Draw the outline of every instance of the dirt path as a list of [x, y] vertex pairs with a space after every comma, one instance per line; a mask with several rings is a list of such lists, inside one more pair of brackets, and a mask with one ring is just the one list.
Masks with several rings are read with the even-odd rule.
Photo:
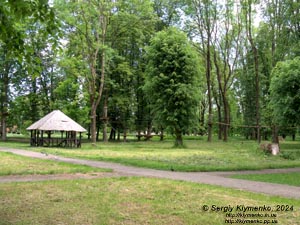
[[0, 147], [0, 151], [9, 152], [28, 157], [52, 160], [76, 164], [87, 165], [94, 167], [113, 169], [114, 173], [111, 173], [111, 176], [140, 176], [149, 177], [164, 178], [176, 180], [180, 180], [199, 183], [215, 185], [243, 190], [271, 195], [300, 199], [300, 187], [285, 185], [243, 180], [225, 177], [237, 173], [273, 173], [296, 172], [300, 172], [300, 168], [282, 169], [254, 171], [217, 172], [176, 172], [156, 170], [155, 169], [139, 168], [130, 166], [126, 166], [115, 163], [87, 160], [69, 158], [53, 155], [23, 150], [6, 148]]

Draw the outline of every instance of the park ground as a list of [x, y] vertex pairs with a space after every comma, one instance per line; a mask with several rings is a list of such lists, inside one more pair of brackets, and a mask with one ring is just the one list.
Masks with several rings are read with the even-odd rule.
[[[199, 142], [190, 140], [185, 149], [173, 149], [171, 143], [167, 141], [162, 143], [154, 141], [150, 142], [114, 143], [105, 144], [101, 143], [95, 148], [86, 143], [82, 149], [57, 149], [51, 148], [33, 149], [22, 143], [1, 143], [1, 147], [23, 149], [28, 152], [34, 150], [36, 154], [41, 154], [48, 159], [34, 159], [9, 153], [0, 153], [2, 165], [2, 178], [25, 179], [21, 182], [6, 182], [0, 184], [1, 214], [2, 224], [224, 224], [227, 218], [225, 211], [217, 212], [212, 210], [212, 206], [234, 206], [240, 205], [249, 206], [270, 206], [274, 215], [269, 214], [270, 218], [264, 217], [265, 222], [277, 222], [281, 224], [300, 224], [298, 220], [300, 216], [300, 197], [284, 197], [274, 194], [274, 189], [264, 194], [259, 194], [252, 191], [244, 191], [237, 187], [233, 189], [216, 185], [209, 185], [195, 182], [167, 179], [161, 179], [154, 176], [147, 177], [139, 176], [121, 171], [97, 168], [60, 162], [59, 157], [81, 160], [118, 162], [129, 165], [137, 171], [141, 169], [135, 166], [151, 168], [145, 170], [164, 169], [161, 173], [174, 174], [194, 174], [186, 171], [219, 171], [217, 172], [199, 172], [202, 174], [213, 173], [216, 180], [229, 179], [244, 182], [251, 182], [224, 177], [231, 175], [225, 165], [220, 165], [221, 160], [228, 163], [239, 160], [231, 167], [235, 174], [240, 170], [248, 169], [245, 173], [257, 173], [258, 169], [277, 168], [294, 168], [287, 170], [275, 170], [278, 175], [287, 172], [284, 177], [297, 177], [299, 164], [297, 153], [299, 142], [286, 142], [281, 155], [274, 157], [261, 152], [252, 142], [243, 142], [235, 141], [229, 144], [218, 142], [209, 146], [205, 141]], [[208, 168], [194, 165], [201, 162], [201, 154], [206, 160], [210, 157]], [[282, 182], [289, 182], [285, 186], [298, 189], [299, 185], [277, 178]], [[202, 210], [204, 205], [209, 206], [211, 210], [207, 211]], [[271, 170], [264, 170], [264, 174], [273, 174]], [[28, 177], [39, 177], [39, 182]], [[271, 184], [260, 182], [264, 187]], [[48, 160], [53, 154], [56, 159]], [[145, 163], [148, 159], [153, 162], [150, 164]], [[224, 150], [230, 155], [225, 157]], [[136, 164], [139, 159], [143, 164]], [[260, 162], [254, 164], [259, 158]], [[235, 157], [230, 161], [230, 157]]]

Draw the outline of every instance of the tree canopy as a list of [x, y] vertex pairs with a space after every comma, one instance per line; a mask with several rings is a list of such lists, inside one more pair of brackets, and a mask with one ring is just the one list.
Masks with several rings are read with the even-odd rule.
[[199, 82], [201, 74], [199, 67], [197, 54], [188, 41], [185, 34], [173, 28], [159, 32], [152, 40], [146, 54], [148, 61], [145, 88], [146, 92], [150, 98], [149, 99], [151, 109], [154, 119], [176, 136], [175, 146], [183, 146], [182, 133], [192, 131], [193, 125], [197, 125], [197, 110], [200, 100], [200, 87]]
[[300, 126], [300, 57], [296, 57], [295, 59], [281, 62], [278, 62], [275, 68], [273, 69], [270, 87], [271, 101], [271, 108], [273, 109], [274, 119], [277, 124], [291, 126]]

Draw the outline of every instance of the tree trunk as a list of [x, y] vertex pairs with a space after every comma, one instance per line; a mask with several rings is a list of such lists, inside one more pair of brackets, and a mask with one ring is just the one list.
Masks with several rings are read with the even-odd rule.
[[104, 103], [103, 112], [103, 141], [106, 142], [108, 141], [107, 132], [108, 116], [107, 98], [106, 98]]
[[256, 135], [258, 143], [262, 142], [261, 141], [260, 128], [260, 85], [259, 72], [259, 68], [258, 51], [255, 45], [252, 34], [252, 7], [251, 3], [252, 2], [248, 3], [248, 11], [246, 16], [247, 36], [250, 43], [254, 59], [255, 77], [255, 84], [256, 94], [255, 98], [256, 116]]
[[229, 105], [226, 95], [226, 93], [224, 93], [223, 102], [224, 104], [223, 108], [224, 106], [224, 124], [225, 122], [223, 129], [224, 129], [223, 132], [223, 141], [228, 141], [229, 130], [230, 118], [230, 112]]
[[124, 128], [123, 135], [123, 141], [126, 142], [127, 140], [127, 128]]
[[[99, 10], [98, 19], [98, 24], [96, 24], [102, 28], [98, 31], [97, 29], [93, 31], [93, 38], [95, 38], [92, 42], [89, 31], [90, 30], [86, 28], [91, 25], [85, 20], [86, 24], [85, 35], [86, 35], [85, 39], [90, 50], [88, 52], [88, 59], [90, 74], [87, 78], [88, 87], [89, 91], [91, 108], [91, 131], [92, 141], [95, 145], [96, 141], [96, 111], [99, 105], [101, 100], [104, 87], [105, 76], [106, 60], [105, 62], [106, 52], [105, 44], [106, 42], [106, 35], [109, 18], [109, 14], [107, 10], [104, 6], [100, 4], [98, 10]], [[100, 78], [99, 80], [98, 67], [101, 67]], [[89, 1], [90, 7], [94, 7], [93, 3]]]
[[210, 35], [208, 35], [207, 46], [206, 64], [206, 73], [207, 89], [208, 95], [207, 93], [208, 99], [208, 108], [209, 106], [208, 115], [208, 137], [207, 141], [210, 142], [212, 141], [212, 124], [213, 120], [212, 107], [211, 90], [211, 62], [210, 45]]
[[223, 128], [224, 125], [222, 123], [222, 116], [221, 107], [221, 103], [220, 105], [221, 100], [217, 100], [218, 96], [215, 97], [216, 101], [217, 108], [218, 120], [219, 124], [218, 125], [218, 140], [222, 140], [222, 136]]
[[161, 128], [160, 141], [163, 141], [164, 137], [164, 130], [165, 129]]
[[[222, 139], [222, 133], [223, 135], [223, 141], [227, 142], [228, 140], [228, 133], [230, 120], [229, 115], [230, 114], [229, 109], [229, 105], [227, 97], [227, 81], [224, 74], [223, 77], [224, 77], [222, 80], [222, 76], [217, 57], [217, 53], [218, 52], [214, 51], [214, 62], [216, 69], [217, 78], [219, 90], [219, 98], [220, 96], [219, 104], [217, 104], [219, 117], [219, 122], [223, 124], [219, 127], [219, 140]], [[222, 123], [221, 114], [221, 103], [222, 101], [223, 109], [223, 113], [224, 119]], [[224, 73], [226, 73], [224, 68], [223, 74]], [[230, 77], [230, 74], [227, 76]]]
[[200, 120], [199, 118], [200, 125], [202, 129], [200, 130], [200, 134], [202, 137], [205, 133], [204, 129], [205, 125], [205, 114], [207, 107], [206, 103], [203, 99], [201, 102], [201, 108], [199, 114], [200, 114], [199, 116]]
[[278, 128], [275, 124], [272, 128], [272, 143], [279, 144], [278, 133]]
[[6, 141], [7, 137], [6, 130], [6, 117], [3, 113], [1, 116], [1, 137], [2, 141]]
[[96, 106], [93, 105], [91, 111], [91, 139], [93, 144], [96, 144], [96, 124], [97, 122], [96, 117], [97, 119], [96, 110]]
[[176, 129], [175, 132], [175, 147], [181, 147], [183, 146], [183, 142], [182, 133], [180, 130]]
[[9, 70], [9, 66], [7, 63], [3, 72], [2, 80], [1, 91], [1, 106], [0, 104], [1, 110], [0, 114], [1, 116], [1, 129], [2, 133], [1, 138], [4, 142], [7, 138], [6, 125], [6, 120], [8, 113], [8, 94], [9, 78], [9, 74], [8, 76]]

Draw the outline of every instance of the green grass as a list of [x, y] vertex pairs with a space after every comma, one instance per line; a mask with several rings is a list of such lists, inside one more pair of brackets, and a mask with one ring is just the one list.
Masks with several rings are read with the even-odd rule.
[[0, 176], [7, 175], [17, 175], [40, 174], [53, 174], [76, 173], [100, 172], [106, 172], [112, 170], [96, 168], [82, 165], [69, 164], [61, 162], [57, 162], [48, 160], [42, 160], [29, 158], [16, 155], [9, 153], [0, 152]]
[[267, 182], [272, 183], [285, 184], [295, 186], [300, 186], [300, 173], [298, 172], [294, 172], [290, 173], [283, 173], [275, 174], [277, 173], [271, 174], [252, 174], [236, 175], [230, 176], [233, 178], [250, 180], [257, 181]]
[[14, 225], [18, 224], [27, 225], [73, 224], [139, 224], [198, 224], [213, 225], [224, 224], [226, 217], [224, 212], [214, 212], [210, 210], [206, 212], [202, 210], [202, 205], [231, 206], [241, 205], [250, 206], [269, 206], [276, 210], [276, 205], [286, 205], [293, 206], [293, 211], [286, 211], [272, 212], [276, 217], [278, 224], [300, 224], [300, 201], [289, 199], [269, 196], [207, 185], [161, 179], [129, 177], [131, 178], [108, 178], [89, 180], [53, 181], [0, 184], [0, 224], [5, 225], [9, 224]]
[[[173, 140], [140, 142], [134, 141], [124, 143], [120, 142], [104, 143], [100, 142], [95, 146], [88, 143], [83, 144], [81, 149], [47, 148], [39, 148], [29, 147], [29, 144], [19, 143], [5, 143], [9, 147], [26, 149], [34, 151], [45, 152], [70, 157], [114, 162], [141, 167], [145, 167], [165, 170], [186, 171], [218, 171], [241, 170], [254, 170], [270, 168], [279, 168], [300, 167], [300, 142], [287, 141], [281, 144], [281, 154], [277, 156], [273, 156], [269, 154], [265, 154], [262, 150], [258, 148], [258, 144], [254, 141], [234, 140], [225, 143], [221, 141], [216, 141], [209, 143], [205, 140], [194, 140], [185, 140], [186, 147], [181, 149], [177, 148], [173, 148]], [[0, 142], [0, 145], [5, 145]]]
[[[215, 225], [224, 224], [226, 213], [222, 212], [214, 212], [210, 210], [206, 212], [202, 210], [203, 205], [231, 206], [236, 209], [236, 205], [255, 206], [269, 206], [276, 210], [278, 205], [293, 206], [293, 211], [279, 211], [272, 212], [276, 217], [278, 224], [290, 224], [299, 225], [300, 209], [300, 200], [270, 196], [208, 185], [162, 179], [131, 177], [122, 177], [118, 178], [107, 178], [88, 180], [79, 179], [59, 181], [52, 181], [0, 183], [0, 225], [30, 225], [83, 224], [87, 225], [94, 224], [179, 224], [196, 224]], [[252, 142], [244, 143], [236, 142], [229, 144], [218, 142], [210, 145], [205, 142], [189, 140], [185, 149], [173, 149], [171, 141], [161, 142], [155, 142], [101, 143], [94, 147], [89, 144], [84, 144], [82, 149], [40, 148], [32, 148], [25, 144], [19, 143], [0, 143], [2, 146], [54, 153], [74, 157], [116, 161], [123, 159], [129, 164], [141, 160], [141, 167], [148, 161], [145, 157], [152, 158], [153, 166], [168, 166], [170, 162], [180, 165], [189, 166], [205, 161], [200, 156], [211, 157], [209, 167], [216, 166], [220, 160], [229, 160], [229, 156], [241, 160], [242, 156], [246, 159], [253, 157], [265, 159], [270, 157], [270, 161], [275, 159], [289, 163], [298, 161], [279, 157], [271, 157], [260, 152]], [[99, 170], [88, 167], [29, 158], [0, 152], [0, 171], [6, 171], [5, 174], [25, 174], [29, 171], [34, 174], [79, 172]], [[246, 161], [240, 161], [236, 165], [241, 167]]]

